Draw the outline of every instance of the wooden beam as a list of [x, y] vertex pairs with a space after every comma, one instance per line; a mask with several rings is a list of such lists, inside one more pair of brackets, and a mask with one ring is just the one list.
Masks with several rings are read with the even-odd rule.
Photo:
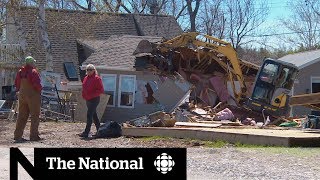
[[305, 105], [320, 104], [320, 93], [312, 93], [310, 94], [305, 94], [293, 96], [290, 99], [289, 104], [290, 106]]
[[180, 126], [195, 127], [204, 127], [215, 128], [220, 126], [223, 124], [215, 124], [203, 123], [199, 123], [183, 122], [177, 122], [176, 121], [175, 126]]

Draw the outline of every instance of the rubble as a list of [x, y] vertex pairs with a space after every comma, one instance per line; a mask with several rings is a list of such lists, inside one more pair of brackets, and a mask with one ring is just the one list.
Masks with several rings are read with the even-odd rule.
[[[199, 127], [205, 127], [217, 128], [225, 126], [247, 126], [253, 128], [265, 128], [278, 126], [282, 123], [291, 123], [287, 120], [282, 118], [275, 119], [274, 117], [265, 116], [264, 112], [255, 112], [251, 109], [247, 109], [243, 106], [241, 100], [248, 98], [252, 94], [253, 86], [259, 67], [255, 65], [237, 58], [234, 51], [227, 47], [229, 44], [214, 38], [206, 37], [208, 41], [200, 41], [197, 39], [191, 39], [194, 34], [190, 33], [158, 45], [145, 41], [140, 42], [134, 54], [137, 58], [135, 67], [154, 74], [158, 75], [161, 80], [157, 90], [153, 92], [153, 97], [162, 107], [163, 111], [149, 114], [136, 119], [130, 120], [126, 123], [139, 127], [169, 127], [176, 126]], [[189, 37], [191, 41], [185, 42]], [[225, 48], [231, 51], [225, 51]]]
[[190, 103], [189, 106], [183, 105], [176, 108], [174, 112], [171, 113], [167, 113], [163, 111], [156, 112], [134, 119], [127, 121], [126, 124], [137, 127], [170, 127], [177, 126], [200, 127], [207, 127], [216, 128], [222, 126], [242, 126], [247, 125], [252, 126], [256, 126], [256, 121], [252, 118], [246, 118], [241, 123], [239, 113], [235, 116], [230, 109], [232, 109], [232, 106], [226, 107], [220, 107], [224, 108], [216, 113], [217, 108], [207, 107], [201, 108], [197, 107]]
[[234, 116], [230, 109], [226, 108], [221, 111], [217, 113], [216, 114], [214, 119], [217, 120], [231, 120], [235, 117]]
[[141, 127], [173, 127], [176, 121], [172, 116], [171, 114], [166, 114], [165, 112], [161, 111], [160, 112], [156, 112], [148, 115], [143, 116], [139, 118], [128, 121], [125, 123], [132, 126]]
[[[155, 100], [162, 108], [162, 112], [156, 112], [134, 119], [128, 121], [127, 123], [138, 127], [164, 127], [173, 126], [174, 120], [176, 125], [180, 123], [205, 123], [205, 121], [215, 122], [223, 125], [242, 126], [241, 120], [248, 113], [245, 111], [239, 114], [235, 114], [230, 106], [238, 106], [236, 94], [240, 93], [240, 87], [245, 83], [249, 92], [254, 81], [254, 77], [258, 71], [259, 67], [239, 59], [241, 67], [239, 70], [243, 72], [237, 72], [230, 66], [228, 58], [230, 58], [229, 54], [222, 54], [223, 50], [218, 50], [210, 49], [213, 47], [195, 48], [187, 46], [178, 46], [171, 49], [162, 43], [163, 47], [153, 43], [143, 40], [138, 45], [134, 53], [136, 60], [135, 68], [158, 75], [161, 80], [156, 91], [154, 91], [152, 95]], [[245, 77], [243, 82], [236, 81], [240, 79], [236, 74], [239, 73]], [[220, 48], [220, 45], [210, 44], [209, 44]], [[175, 43], [176, 39], [169, 43]], [[233, 78], [235, 81], [229, 81]]]
[[311, 128], [310, 127], [315, 128], [319, 126], [319, 120], [308, 121], [308, 118], [294, 119], [289, 119], [281, 118], [273, 119], [268, 116], [264, 119], [263, 115], [251, 112], [238, 107], [226, 104], [219, 103], [218, 106], [213, 107], [207, 106], [203, 106], [191, 103], [184, 103], [176, 108], [172, 113], [167, 113], [163, 111], [156, 112], [131, 120], [127, 121], [125, 127], [188, 127], [217, 128], [267, 128], [267, 129], [279, 127], [286, 127], [284, 128], [292, 127]]

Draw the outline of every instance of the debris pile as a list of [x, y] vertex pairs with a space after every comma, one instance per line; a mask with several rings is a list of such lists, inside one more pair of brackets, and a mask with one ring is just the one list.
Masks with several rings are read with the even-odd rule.
[[160, 111], [162, 112], [157, 112], [135, 119], [126, 122], [127, 126], [146, 127], [172, 127], [175, 125], [176, 121], [172, 116], [173, 115]]
[[[141, 41], [133, 54], [136, 56], [135, 69], [146, 74], [151, 73], [160, 78], [153, 86], [150, 81], [141, 83], [137, 82], [137, 92], [142, 92], [137, 101], [147, 104], [157, 103], [162, 107], [162, 111], [145, 115], [141, 117], [128, 121], [127, 124], [140, 127], [161, 127], [184, 126], [211, 127], [236, 126], [244, 126], [260, 128], [264, 128], [274, 126], [286, 127], [301, 126], [301, 122], [297, 123], [296, 121], [273, 117], [269, 114], [265, 114], [264, 111], [249, 109], [243, 106], [243, 101], [246, 101], [252, 94], [254, 81], [259, 69], [257, 65], [238, 59], [237, 54], [230, 44], [214, 37], [204, 36], [204, 39], [199, 39], [198, 33], [186, 33], [171, 40], [158, 44], [151, 43], [146, 40]], [[273, 103], [281, 103], [280, 99], [272, 103], [261, 97], [270, 96], [263, 88], [259, 88], [260, 92], [257, 102], [262, 102], [268, 105]], [[317, 127], [316, 118], [311, 119], [306, 126]], [[149, 83], [150, 88], [146, 87]], [[279, 96], [279, 92], [275, 97]], [[260, 107], [264, 107], [259, 103]], [[142, 97], [147, 97], [146, 100]]]
[[248, 111], [243, 110], [238, 107], [227, 105], [220, 105], [220, 107], [215, 109], [209, 106], [203, 107], [197, 107], [191, 103], [186, 103], [176, 108], [173, 113], [168, 113], [161, 111], [157, 112], [134, 119], [126, 122], [126, 127], [186, 127], [205, 127], [209, 128], [228, 127], [228, 128], [233, 127], [260, 128], [268, 128], [281, 127], [286, 128], [290, 127], [305, 128], [320, 129], [320, 117], [312, 116], [312, 115], [305, 118], [295, 119], [288, 119], [282, 118], [272, 119], [272, 117], [268, 116], [264, 119], [263, 116], [256, 113], [252, 114]]
[[247, 118], [241, 121], [243, 114], [242, 113], [239, 117], [239, 113], [235, 115], [231, 109], [236, 109], [238, 108], [225, 104], [219, 103], [219, 105], [213, 108], [209, 106], [199, 107], [194, 104], [185, 102], [179, 106], [171, 113], [167, 113], [163, 111], [160, 111], [134, 119], [130, 120], [126, 122], [126, 126], [145, 127], [162, 127], [185, 126], [190, 126], [209, 127], [232, 126], [243, 126], [245, 125], [256, 126], [256, 121], [252, 118]]
[[[144, 115], [138, 118], [127, 121], [127, 125], [142, 127], [171, 127], [175, 125], [185, 125], [189, 123], [201, 123], [203, 127], [206, 124], [216, 124], [215, 127], [228, 125], [235, 126], [243, 126], [242, 121], [247, 118], [252, 119], [248, 125], [255, 126], [257, 121], [264, 121], [261, 114], [252, 116], [246, 110], [239, 108], [239, 103], [240, 95], [244, 95], [249, 96], [256, 75], [258, 71], [259, 67], [255, 65], [237, 58], [235, 53], [228, 44], [222, 44], [225, 42], [213, 43], [207, 43], [193, 39], [195, 44], [190, 44], [185, 39], [186, 35], [163, 44], [159, 46], [144, 40], [140, 42], [134, 53], [136, 57], [135, 66], [136, 70], [151, 73], [159, 77], [159, 81], [153, 84], [149, 81], [146, 83], [137, 82], [137, 91], [139, 95], [136, 101], [147, 104], [153, 103], [157, 103], [162, 106], [162, 111]], [[151, 87], [149, 91], [145, 88], [148, 83]], [[145, 102], [146, 100], [142, 97], [149, 97], [150, 102]], [[259, 116], [257, 120], [255, 116]], [[242, 91], [244, 87], [246, 90]]]

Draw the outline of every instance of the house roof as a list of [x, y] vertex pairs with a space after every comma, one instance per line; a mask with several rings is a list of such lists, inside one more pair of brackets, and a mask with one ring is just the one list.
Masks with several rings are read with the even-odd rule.
[[303, 52], [292, 54], [287, 55], [278, 59], [281, 61], [282, 61], [294, 64], [295, 65], [300, 69], [302, 69], [308, 66], [320, 61], [320, 49], [316, 50], [315, 50], [304, 52]]
[[140, 36], [124, 35], [122, 36], [112, 36], [96, 51], [82, 64], [85, 66], [88, 64], [93, 64], [98, 68], [96, 69], [103, 68], [115, 68], [127, 70], [133, 70], [134, 68], [136, 55], [135, 57], [132, 53], [136, 50], [137, 46], [141, 40], [147, 40], [154, 43], [159, 42], [164, 39], [162, 37], [144, 36]]
[[[146, 36], [157, 36], [169, 39], [183, 32], [173, 16], [157, 15], [128, 14], [112, 13], [103, 13], [69, 10], [46, 9], [46, 22], [49, 40], [50, 40], [52, 49], [54, 72], [61, 73], [64, 77], [63, 62], [72, 62], [79, 67], [79, 63], [77, 51], [77, 39], [87, 39], [86, 44], [93, 48], [97, 48], [112, 35], [123, 35]], [[19, 10], [22, 25], [26, 32], [27, 48], [27, 55], [32, 55], [37, 61], [37, 66], [40, 71], [45, 69], [45, 51], [39, 39], [36, 21], [37, 17], [36, 14], [38, 10], [37, 8], [25, 7]], [[17, 28], [12, 24], [7, 26], [7, 43], [19, 43], [18, 41]], [[89, 39], [95, 39], [93, 44], [89, 42]]]
[[107, 40], [91, 39], [77, 39], [77, 41], [78, 43], [83, 45], [94, 51], [98, 50], [104, 43], [106, 43]]

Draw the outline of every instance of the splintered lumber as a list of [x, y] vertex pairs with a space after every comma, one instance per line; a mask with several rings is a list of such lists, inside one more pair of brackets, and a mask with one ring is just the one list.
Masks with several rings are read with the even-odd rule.
[[197, 121], [197, 123], [201, 123], [212, 124], [217, 124], [231, 126], [241, 126], [243, 125], [239, 122], [234, 122], [227, 120], [223, 120], [219, 121]]
[[203, 123], [199, 123], [183, 122], [177, 122], [176, 121], [175, 126], [181, 126], [196, 127], [204, 127], [215, 128], [220, 126], [223, 124], [213, 124]]
[[315, 108], [320, 109], [320, 93], [312, 93], [310, 94], [305, 94], [293, 96], [290, 99], [289, 105], [291, 106], [295, 106], [300, 105]]
[[222, 103], [223, 102], [220, 102], [214, 107], [213, 108], [215, 111]]
[[209, 121], [203, 120], [199, 120], [195, 122], [200, 123], [214, 124], [222, 124], [221, 121]]

